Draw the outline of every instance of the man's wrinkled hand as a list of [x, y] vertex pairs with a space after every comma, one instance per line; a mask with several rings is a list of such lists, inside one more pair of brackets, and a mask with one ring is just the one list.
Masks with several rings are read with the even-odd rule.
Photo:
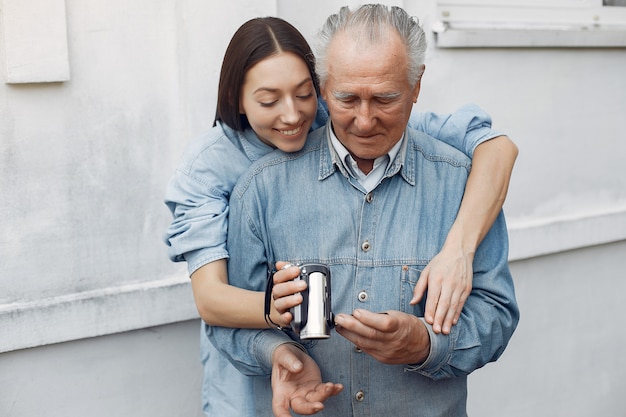
[[330, 382], [322, 383], [320, 369], [310, 356], [292, 344], [283, 344], [275, 349], [272, 355], [273, 366], [271, 379], [273, 392], [272, 405], [273, 412], [276, 417], [291, 417], [290, 409], [299, 414], [308, 415], [315, 414], [324, 408], [323, 402], [330, 397], [338, 394], [343, 390], [343, 385]]
[[430, 349], [430, 339], [426, 326], [421, 319], [409, 314], [394, 310], [390, 310], [382, 314], [360, 309], [355, 309], [352, 315], [338, 314], [335, 318], [336, 325], [335, 330], [362, 350], [380, 362], [388, 364], [407, 364], [420, 363], [427, 359]]

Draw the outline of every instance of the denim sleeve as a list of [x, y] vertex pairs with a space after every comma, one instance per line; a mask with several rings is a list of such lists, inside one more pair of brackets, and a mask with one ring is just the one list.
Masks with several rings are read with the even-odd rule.
[[204, 182], [194, 178], [181, 170], [178, 170], [170, 181], [166, 194], [165, 203], [173, 215], [173, 220], [166, 232], [164, 238], [165, 242], [168, 246], [168, 256], [173, 262], [187, 261], [190, 276], [196, 270], [209, 262], [228, 257], [226, 242], [228, 215], [228, 203], [227, 196]]
[[[228, 258], [226, 244], [230, 195], [238, 179], [251, 163], [247, 155], [243, 150], [237, 134], [225, 132], [219, 124], [193, 140], [189, 143], [167, 188], [165, 203], [174, 217], [163, 238], [168, 247], [168, 255], [173, 262], [186, 261], [190, 275], [201, 266], [219, 259]], [[231, 138], [228, 134], [236, 136]]]
[[211, 326], [207, 326], [207, 334], [212, 343], [215, 345], [219, 352], [223, 355], [242, 373], [249, 376], [271, 376], [272, 370], [272, 353], [279, 345], [287, 343], [293, 343], [291, 339], [282, 331], [270, 329], [261, 330], [251, 329], [239, 329]]
[[472, 158], [475, 148], [483, 142], [503, 134], [491, 129], [491, 117], [483, 110], [478, 106], [474, 104], [467, 104], [451, 114], [443, 115], [442, 114], [413, 112], [409, 120], [409, 127], [422, 131], [433, 137], [450, 145]]
[[417, 366], [408, 366], [407, 370], [417, 372], [435, 380], [466, 375], [490, 362], [497, 360], [505, 349], [519, 321], [519, 311], [515, 298], [513, 282], [507, 263], [508, 251], [508, 243], [503, 214], [501, 213], [496, 222], [477, 251], [474, 262], [473, 288], [465, 304], [459, 321], [452, 329], [450, 335], [435, 334], [430, 325], [426, 325], [431, 339], [431, 351], [425, 362]]
[[[265, 205], [260, 196], [249, 187], [252, 180], [244, 175], [240, 184], [234, 190], [230, 200], [231, 219], [228, 234], [228, 248], [230, 256], [228, 267], [229, 283], [240, 288], [264, 292], [272, 258], [265, 244], [265, 239], [260, 225]], [[270, 375], [272, 367], [271, 354], [279, 344], [291, 342], [289, 336], [283, 332], [271, 329], [236, 329], [220, 327], [211, 327], [207, 333], [214, 345], [239, 371], [247, 375]]]

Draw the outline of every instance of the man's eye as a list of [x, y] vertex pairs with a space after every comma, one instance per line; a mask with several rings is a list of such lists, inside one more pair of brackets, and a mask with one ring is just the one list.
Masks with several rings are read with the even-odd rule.
[[384, 105], [393, 103], [396, 101], [396, 97], [379, 97], [375, 100], [379, 103]]

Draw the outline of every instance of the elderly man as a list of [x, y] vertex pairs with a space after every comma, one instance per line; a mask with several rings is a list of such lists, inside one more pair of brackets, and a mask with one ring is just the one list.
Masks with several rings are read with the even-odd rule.
[[329, 265], [332, 275], [332, 292], [337, 334], [324, 341], [300, 341], [295, 334], [282, 331], [212, 328], [209, 334], [215, 344], [246, 375], [272, 376], [273, 399], [267, 379], [260, 378], [254, 392], [258, 416], [270, 415], [290, 416], [289, 407], [297, 413], [336, 416], [466, 416], [467, 374], [501, 356], [517, 324], [519, 315], [507, 261], [508, 241], [502, 212], [475, 253], [473, 287], [457, 325], [448, 334], [436, 333], [423, 318], [424, 304], [411, 305], [413, 290], [423, 268], [440, 249], [459, 209], [471, 161], [458, 151], [418, 131], [406, 128], [411, 109], [418, 97], [426, 45], [422, 28], [400, 8], [369, 4], [351, 11], [345, 8], [329, 18], [321, 32], [321, 47], [318, 53], [318, 72], [323, 95], [328, 104], [332, 121], [311, 135], [303, 150], [295, 154], [274, 153], [257, 164], [240, 181], [232, 195], [229, 237], [229, 274], [234, 285], [260, 290], [264, 287], [267, 267], [282, 258], [295, 263], [317, 262]]

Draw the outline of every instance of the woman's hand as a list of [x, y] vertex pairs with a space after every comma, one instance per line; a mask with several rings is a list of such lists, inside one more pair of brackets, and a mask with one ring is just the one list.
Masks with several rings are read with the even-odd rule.
[[444, 245], [442, 251], [434, 257], [422, 272], [414, 290], [414, 296], [410, 303], [414, 305], [420, 301], [428, 289], [424, 319], [433, 326], [433, 332], [449, 334], [453, 325], [457, 324], [464, 304], [472, 289], [473, 267], [473, 253], [468, 254], [458, 249], [454, 250]]
[[[293, 318], [290, 309], [300, 304], [303, 299], [300, 292], [305, 290], [307, 286], [306, 282], [294, 279], [298, 277], [300, 273], [300, 268], [296, 266], [292, 266], [287, 262], [280, 261], [276, 263], [277, 272], [273, 276], [274, 284], [272, 295], [273, 305], [271, 318], [278, 324], [284, 327], [288, 326]], [[278, 320], [274, 319], [275, 315]], [[283, 269], [286, 265], [287, 268]]]

